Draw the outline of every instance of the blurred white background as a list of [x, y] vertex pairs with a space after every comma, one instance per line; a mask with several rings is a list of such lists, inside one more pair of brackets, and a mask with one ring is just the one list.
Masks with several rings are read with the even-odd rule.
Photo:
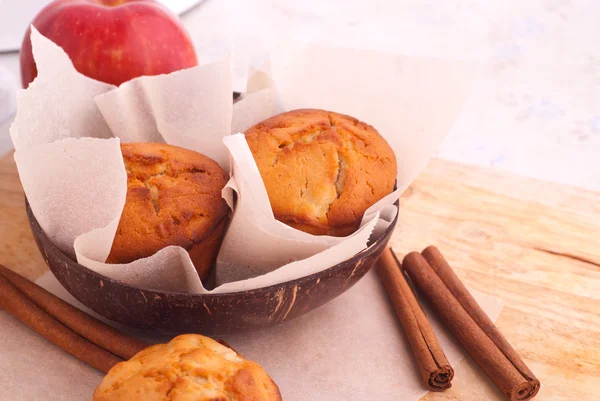
[[[441, 158], [490, 167], [523, 175], [600, 191], [600, 0], [457, 0], [435, 1], [413, 0], [344, 1], [290, 0], [282, 1], [208, 0], [181, 16], [196, 44], [200, 61], [207, 62], [233, 52], [237, 89], [243, 89], [249, 60], [259, 57], [278, 41], [291, 38], [347, 47], [355, 47], [403, 54], [476, 60], [481, 63], [481, 76], [470, 101], [438, 153]], [[8, 71], [18, 80], [18, 53], [0, 54], [0, 73]], [[10, 119], [4, 121], [0, 108], [0, 155], [9, 150], [8, 127]], [[28, 1], [0, 0], [0, 18], [6, 18], [7, 3], [13, 1], [11, 7], [27, 7]]]

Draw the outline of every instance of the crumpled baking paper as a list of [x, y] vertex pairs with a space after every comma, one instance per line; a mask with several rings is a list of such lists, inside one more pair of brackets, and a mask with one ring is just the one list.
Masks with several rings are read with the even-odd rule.
[[[197, 293], [241, 291], [276, 284], [323, 270], [356, 254], [377, 238], [395, 217], [397, 209], [393, 204], [426, 163], [448, 131], [469, 95], [474, 73], [472, 66], [461, 62], [409, 57], [346, 49], [337, 49], [291, 43], [273, 52], [266, 64], [255, 70], [249, 80], [248, 91], [241, 100], [232, 105], [231, 62], [225, 60], [164, 75], [138, 78], [116, 87], [96, 81], [79, 74], [61, 49], [33, 28], [31, 36], [38, 76], [28, 89], [19, 92], [17, 116], [10, 132], [16, 149], [15, 158], [24, 189], [34, 214], [47, 235], [64, 251], [92, 270], [143, 288]], [[314, 236], [294, 229], [274, 219], [262, 181], [242, 133], [253, 124], [282, 111], [305, 107], [320, 108], [354, 116], [375, 126], [395, 150], [398, 162], [397, 190], [366, 211], [360, 229], [348, 237]], [[126, 195], [126, 177], [119, 147], [120, 142], [141, 141], [164, 142], [198, 151], [212, 158], [228, 171], [231, 167], [232, 177], [222, 194], [233, 209], [233, 216], [218, 257], [216, 269], [217, 287], [209, 292], [201, 283], [186, 252], [177, 246], [168, 247], [147, 258], [120, 265], [104, 263], [112, 244]]]

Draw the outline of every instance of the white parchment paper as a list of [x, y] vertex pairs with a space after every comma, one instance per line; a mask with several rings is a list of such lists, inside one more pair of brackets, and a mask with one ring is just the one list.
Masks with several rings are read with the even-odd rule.
[[[427, 393], [399, 323], [376, 273], [372, 270], [363, 279], [341, 296], [313, 312], [275, 327], [241, 334], [222, 337], [243, 355], [260, 363], [279, 386], [284, 401], [363, 401], [367, 400], [390, 401], [415, 401]], [[88, 366], [51, 344], [4, 311], [0, 310], [0, 386], [0, 401], [15, 401], [45, 400], [50, 401], [91, 401], [93, 392], [102, 379], [102, 373]], [[421, 302], [446, 355], [456, 371], [455, 385], [470, 381], [464, 379], [465, 371], [458, 363], [465, 357], [462, 349], [450, 336], [425, 305]], [[49, 272], [37, 281], [40, 285], [89, 313], [94, 314], [72, 298]], [[494, 322], [499, 315], [503, 304], [496, 298], [473, 291], [473, 296]], [[491, 383], [480, 382], [482, 399], [488, 394], [497, 392]], [[168, 338], [145, 337], [148, 341], [165, 342]], [[140, 332], [130, 332], [140, 337]], [[117, 327], [122, 330], [128, 330], [122, 326]]]
[[[273, 52], [268, 62], [251, 73], [247, 93], [233, 106], [230, 61], [226, 60], [165, 75], [138, 78], [116, 87], [98, 82], [79, 74], [61, 49], [32, 28], [32, 44], [39, 75], [29, 88], [19, 93], [17, 116], [10, 132], [16, 149], [15, 158], [24, 189], [36, 217], [44, 230], [62, 250], [77, 258], [78, 262], [105, 275], [145, 288], [202, 293], [208, 292], [198, 278], [187, 253], [178, 247], [167, 247], [154, 255], [128, 264], [114, 265], [104, 263], [111, 247], [125, 199], [126, 177], [119, 149], [119, 142], [142, 141], [164, 142], [192, 149], [213, 158], [226, 170], [231, 168], [232, 178], [222, 193], [235, 210], [217, 260], [216, 273], [218, 287], [212, 292], [231, 292], [271, 285], [323, 270], [361, 251], [387, 227], [397, 212], [393, 204], [426, 163], [458, 115], [468, 96], [474, 75], [472, 67], [463, 63], [290, 43]], [[243, 135], [237, 133], [266, 118], [283, 111], [303, 107], [322, 108], [355, 116], [374, 125], [394, 149], [398, 162], [398, 190], [366, 211], [360, 230], [347, 237], [314, 236], [291, 228], [275, 220], [262, 181]], [[233, 193], [237, 193], [237, 203], [233, 205]]]

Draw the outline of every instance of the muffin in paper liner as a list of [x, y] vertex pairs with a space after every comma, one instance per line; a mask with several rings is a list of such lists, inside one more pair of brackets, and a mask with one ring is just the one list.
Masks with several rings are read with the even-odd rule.
[[[237, 103], [232, 104], [231, 70], [229, 59], [164, 75], [138, 78], [116, 87], [92, 80], [78, 73], [60, 48], [32, 28], [33, 51], [39, 74], [29, 88], [19, 93], [17, 116], [10, 133], [16, 148], [15, 158], [28, 201], [43, 230], [59, 248], [85, 266], [101, 274], [143, 288], [196, 293], [234, 292], [276, 284], [323, 270], [358, 253], [392, 221], [398, 210], [393, 204], [426, 163], [448, 131], [468, 97], [474, 74], [472, 66], [466, 63], [290, 43], [271, 53], [269, 62], [253, 73], [249, 80], [249, 90]], [[346, 237], [316, 236], [289, 227], [274, 218], [262, 180], [244, 137], [237, 133], [266, 118], [283, 111], [307, 107], [329, 110], [353, 116], [374, 126], [390, 144], [398, 161], [397, 189], [367, 210], [357, 231]], [[186, 252], [175, 246], [164, 248], [152, 256], [126, 264], [106, 264], [125, 200], [126, 178], [119, 146], [120, 142], [164, 142], [197, 151], [216, 161], [233, 176], [222, 192], [233, 211], [232, 220], [219, 253], [216, 266], [217, 287], [209, 292], [204, 288]]]

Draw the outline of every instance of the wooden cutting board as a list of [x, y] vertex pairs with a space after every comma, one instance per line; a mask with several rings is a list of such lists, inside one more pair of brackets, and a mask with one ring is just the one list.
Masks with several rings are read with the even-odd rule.
[[[500, 297], [506, 305], [496, 323], [542, 383], [538, 400], [600, 400], [600, 194], [560, 185], [500, 173], [487, 169], [436, 160], [432, 160], [425, 170], [402, 197], [399, 222], [391, 244], [396, 253], [400, 255], [434, 244], [438, 246], [467, 286]], [[12, 157], [0, 158], [0, 262], [31, 279], [37, 278], [47, 269], [33, 241], [24, 210], [23, 193]], [[459, 400], [464, 401], [503, 400], [503, 396], [469, 358], [457, 365], [453, 388], [443, 393], [428, 393], [423, 400]]]

